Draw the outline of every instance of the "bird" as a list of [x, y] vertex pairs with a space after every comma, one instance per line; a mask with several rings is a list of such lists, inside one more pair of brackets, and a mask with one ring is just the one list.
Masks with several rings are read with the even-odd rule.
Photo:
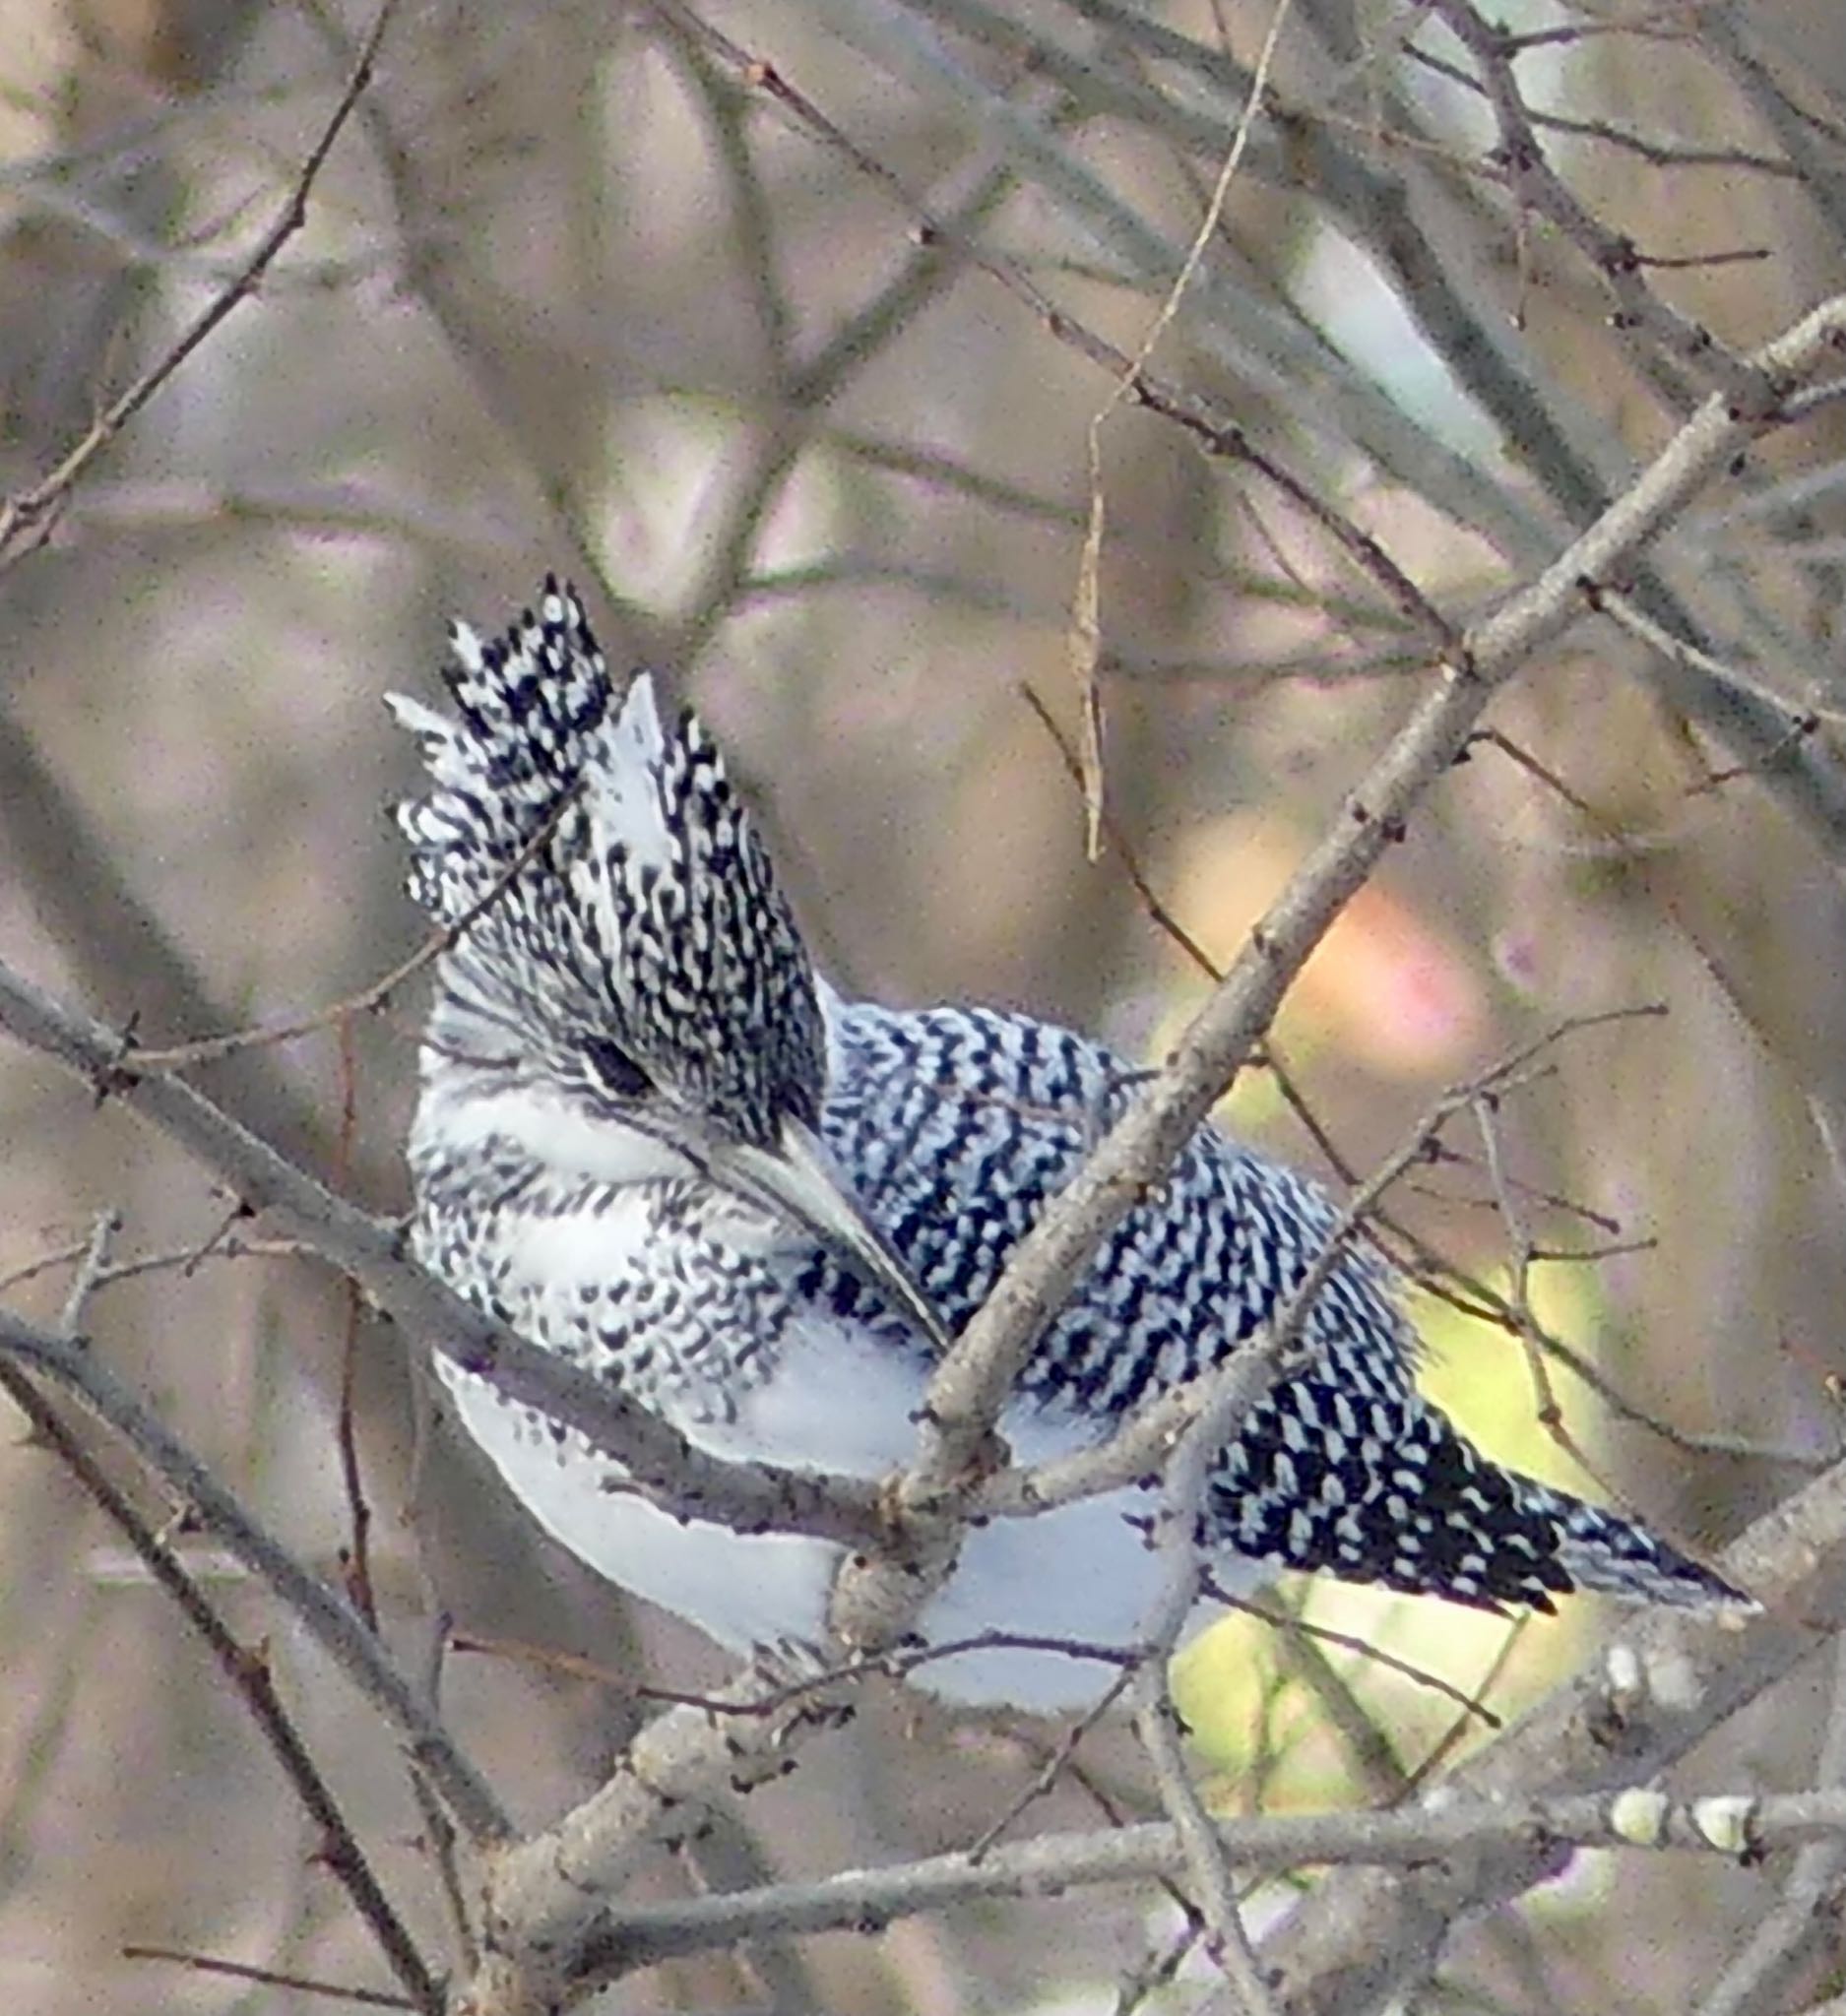
[[[639, 1403], [713, 1457], [860, 1480], [888, 1478], [912, 1456], [929, 1376], [1023, 1236], [1129, 1104], [1144, 1074], [1096, 1040], [1028, 1015], [976, 1006], [889, 1007], [844, 996], [818, 974], [756, 821], [699, 715], [667, 709], [652, 671], [614, 681], [575, 590], [549, 576], [538, 599], [491, 640], [457, 622], [443, 675], [451, 712], [389, 696], [419, 747], [428, 787], [397, 806], [411, 896], [441, 930], [409, 1145], [414, 1255], [476, 1307]], [[1212, 1456], [1193, 1534], [1204, 1587], [1235, 1597], [1292, 1568], [1490, 1610], [1549, 1610], [1575, 1589], [1691, 1609], [1751, 1606], [1741, 1592], [1638, 1524], [1500, 1466], [1473, 1446], [1415, 1383], [1418, 1339], [1388, 1261], [1367, 1243], [1341, 1239], [1286, 1372]], [[1114, 1232], [1032, 1351], [996, 1425], [1014, 1461], [1030, 1464], [1099, 1446], [1142, 1407], [1250, 1346], [1339, 1232], [1339, 1209], [1319, 1184], [1207, 1123]], [[968, 1531], [951, 1573], [920, 1614], [906, 1677], [953, 1706], [1065, 1713], [1106, 1699], [1164, 1584], [1154, 1533], [1158, 1478]], [[606, 1579], [692, 1623], [729, 1653], [823, 1645], [841, 1544], [802, 1533], [739, 1531], [625, 1486], [625, 1472], [580, 1435], [439, 1357], [460, 1424], [550, 1536]]]

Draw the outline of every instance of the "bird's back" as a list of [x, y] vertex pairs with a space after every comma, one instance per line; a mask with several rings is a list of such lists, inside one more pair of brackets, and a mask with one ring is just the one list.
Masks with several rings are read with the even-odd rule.
[[[1098, 1441], [1149, 1399], [1221, 1364], [1279, 1316], [1333, 1239], [1341, 1242], [1303, 1327], [1301, 1363], [1258, 1404], [1218, 1460], [1201, 1513], [1201, 1551], [1227, 1586], [1248, 1586], [1248, 1564], [1316, 1572], [1488, 1607], [1514, 1603], [1549, 1610], [1555, 1597], [1581, 1586], [1669, 1604], [1729, 1599], [1728, 1585], [1637, 1526], [1501, 1467], [1479, 1453], [1415, 1384], [1416, 1343], [1393, 1272], [1359, 1232], [1340, 1238], [1339, 1212], [1319, 1185], [1206, 1125], [1105, 1244], [1069, 1301], [1041, 1338], [1020, 1378], [1018, 1410]], [[1096, 1041], [1028, 1017], [974, 1008], [900, 1012], [855, 1003], [832, 1017], [836, 1069], [822, 1123], [837, 1157], [906, 1264], [956, 1329], [985, 1301], [1013, 1247], [1123, 1110], [1138, 1073]], [[859, 1314], [877, 1306], [874, 1292], [816, 1252], [804, 1290]]]
[[[985, 1302], [1014, 1246], [1125, 1110], [1140, 1074], [1095, 1040], [1027, 1016], [972, 1007], [903, 1011], [847, 1003], [830, 1015], [832, 1072], [821, 1129], [841, 1167], [952, 1332]], [[1217, 1364], [1278, 1311], [1333, 1235], [1337, 1215], [1323, 1190], [1206, 1127], [1106, 1243], [1073, 1298], [1036, 1346], [1022, 1388], [1040, 1406], [1109, 1426], [1146, 1398]], [[1345, 1349], [1371, 1384], [1398, 1393], [1407, 1386], [1409, 1337], [1385, 1273], [1363, 1241], [1349, 1239], [1313, 1308], [1307, 1336], [1323, 1350]], [[877, 1292], [818, 1252], [808, 1289], [856, 1311], [878, 1308]]]

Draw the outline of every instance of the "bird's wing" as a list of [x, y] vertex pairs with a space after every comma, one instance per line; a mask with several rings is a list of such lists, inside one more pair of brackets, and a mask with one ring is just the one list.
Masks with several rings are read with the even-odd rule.
[[[859, 1005], [831, 1009], [830, 1087], [822, 1126], [836, 1161], [948, 1327], [956, 1330], [984, 1300], [1013, 1247], [1126, 1106], [1136, 1074], [1103, 1047], [1053, 1025], [987, 1010], [938, 1009], [906, 1014]], [[1164, 1184], [1108, 1240], [1077, 1294], [1042, 1340], [1023, 1382], [1041, 1404], [1091, 1416], [1104, 1427], [1143, 1400], [1219, 1362], [1274, 1315], [1336, 1231], [1338, 1211], [1314, 1184], [1206, 1127], [1194, 1138]], [[1361, 1242], [1342, 1252], [1308, 1321], [1309, 1343], [1362, 1355], [1380, 1389], [1408, 1393], [1411, 1335], [1382, 1265]], [[836, 1279], [810, 1287], [876, 1314], [868, 1292]]]

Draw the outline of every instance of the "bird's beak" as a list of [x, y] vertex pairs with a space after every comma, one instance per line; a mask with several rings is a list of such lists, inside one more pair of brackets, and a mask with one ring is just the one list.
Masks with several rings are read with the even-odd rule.
[[785, 1121], [777, 1145], [769, 1148], [730, 1143], [712, 1160], [711, 1174], [750, 1202], [807, 1229], [856, 1274], [911, 1318], [940, 1352], [951, 1343], [938, 1317], [889, 1243], [843, 1182], [812, 1130], [793, 1119]]

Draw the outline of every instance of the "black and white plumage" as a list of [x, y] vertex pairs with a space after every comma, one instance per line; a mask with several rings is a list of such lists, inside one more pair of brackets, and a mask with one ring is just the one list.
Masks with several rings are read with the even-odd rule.
[[[1013, 1245], [1123, 1107], [1131, 1072], [1098, 1043], [1022, 1016], [949, 1008], [905, 1013], [840, 999], [817, 978], [762, 845], [700, 721], [662, 722], [647, 674], [617, 702], [577, 598], [552, 581], [538, 606], [490, 644], [458, 625], [447, 682], [458, 715], [392, 702], [420, 740], [432, 787], [400, 809], [414, 898], [439, 921], [468, 924], [440, 964], [411, 1149], [418, 1254], [466, 1295], [539, 1344], [615, 1381], [714, 1454], [862, 1477], [885, 1475], [914, 1451], [916, 1411], [941, 1346], [982, 1302]], [[1349, 1245], [1306, 1321], [1307, 1364], [1273, 1390], [1215, 1465], [1199, 1535], [1211, 1581], [1236, 1590], [1284, 1565], [1482, 1606], [1551, 1606], [1574, 1587], [1687, 1606], [1743, 1603], [1737, 1592], [1637, 1526], [1497, 1467], [1475, 1451], [1413, 1385], [1414, 1339], [1380, 1261]], [[1155, 1198], [1127, 1219], [1036, 1350], [999, 1426], [1018, 1459], [1030, 1462], [1098, 1442], [1148, 1397], [1212, 1365], [1255, 1334], [1325, 1245], [1337, 1214], [1319, 1188], [1211, 1129], [1199, 1131]], [[612, 1580], [690, 1619], [731, 1649], [820, 1636], [839, 1550], [799, 1535], [732, 1533], [609, 1488], [612, 1466], [582, 1443], [444, 1365], [462, 1418], [517, 1494], [557, 1539]], [[920, 1629], [934, 1644], [989, 1633], [1132, 1648], [1160, 1580], [1144, 1535], [1155, 1499], [1140, 1487], [975, 1530]], [[1060, 1708], [1094, 1700], [1114, 1675], [1106, 1664], [1053, 1651], [987, 1647], [918, 1667], [917, 1682], [958, 1700]]]

